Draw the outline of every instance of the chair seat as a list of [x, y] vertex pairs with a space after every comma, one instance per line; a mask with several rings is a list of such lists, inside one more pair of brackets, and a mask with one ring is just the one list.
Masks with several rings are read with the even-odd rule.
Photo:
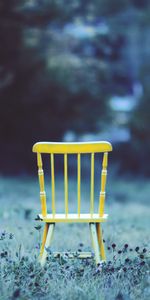
[[107, 220], [108, 216], [108, 214], [105, 214], [101, 217], [97, 214], [94, 213], [93, 215], [89, 214], [80, 214], [80, 216], [77, 215], [79, 214], [71, 214], [71, 213], [66, 216], [66, 214], [58, 214], [52, 215], [54, 214], [47, 214], [44, 218], [42, 214], [39, 214], [38, 217], [41, 221], [49, 223], [58, 223], [62, 222], [69, 223], [77, 222], [80, 223], [84, 222], [90, 223], [95, 222], [93, 223], [105, 222]]

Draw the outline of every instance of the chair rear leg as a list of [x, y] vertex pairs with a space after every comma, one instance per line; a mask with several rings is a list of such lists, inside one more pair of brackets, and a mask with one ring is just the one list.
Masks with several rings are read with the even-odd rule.
[[[44, 266], [46, 261], [47, 253], [46, 249], [44, 248], [48, 248], [50, 246], [52, 239], [54, 231], [55, 224], [54, 223], [50, 223], [48, 224], [48, 228], [45, 244], [43, 250], [43, 254], [42, 252], [40, 260], [41, 266]], [[46, 232], [46, 229], [45, 230]], [[44, 241], [44, 238], [43, 239]]]
[[96, 227], [98, 240], [100, 251], [101, 259], [104, 261], [106, 261], [106, 257], [104, 244], [103, 239], [101, 225], [100, 223], [96, 223]]
[[99, 264], [101, 262], [100, 255], [100, 251], [98, 239], [96, 227], [96, 223], [89, 223], [91, 235], [92, 243], [94, 249], [95, 255], [96, 264]]
[[44, 249], [47, 236], [49, 225], [49, 223], [45, 223], [44, 228], [42, 239], [40, 250], [40, 254], [39, 259], [42, 257]]

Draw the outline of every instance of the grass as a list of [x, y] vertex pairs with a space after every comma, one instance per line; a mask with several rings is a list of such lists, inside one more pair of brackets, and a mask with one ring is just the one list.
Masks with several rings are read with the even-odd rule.
[[[44, 269], [41, 268], [38, 262], [39, 247], [42, 233], [42, 229], [39, 223], [34, 220], [40, 209], [40, 204], [38, 195], [39, 190], [37, 179], [29, 177], [13, 178], [0, 177], [0, 193], [1, 197], [0, 216], [0, 300], [11, 299], [42, 299], [46, 300], [51, 299], [85, 299], [93, 300], [114, 299], [118, 300], [137, 299], [141, 300], [150, 298], [149, 243], [150, 245], [149, 228], [149, 221], [150, 213], [149, 204], [150, 184], [148, 179], [124, 178], [117, 177], [113, 174], [110, 174], [107, 190], [107, 197], [106, 210], [109, 214], [109, 221], [103, 225], [105, 244], [107, 255], [107, 263], [96, 267], [93, 259], [80, 260], [79, 258], [69, 259], [64, 255], [55, 260], [49, 250], [47, 263]], [[91, 249], [91, 244], [88, 225], [84, 224], [58, 224], [56, 228], [53, 242], [50, 250], [72, 250], [77, 252]], [[89, 191], [88, 177], [86, 181], [82, 186], [82, 210], [86, 211], [89, 207], [88, 197]], [[76, 183], [73, 177], [70, 181], [70, 187], [69, 194], [71, 199], [69, 209], [72, 210], [76, 207]], [[61, 211], [63, 208], [62, 193], [63, 183], [61, 178], [58, 178], [59, 189], [56, 194], [57, 204], [57, 209]], [[98, 194], [99, 184], [96, 182], [95, 197], [98, 200]], [[49, 183], [47, 180], [46, 185], [48, 191]], [[97, 210], [98, 202], [96, 201], [95, 205]]]

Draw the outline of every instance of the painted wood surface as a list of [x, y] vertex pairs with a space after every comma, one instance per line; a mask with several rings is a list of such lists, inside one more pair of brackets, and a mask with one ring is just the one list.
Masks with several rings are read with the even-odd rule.
[[[46, 249], [50, 246], [54, 229], [55, 223], [89, 223], [92, 242], [95, 254], [95, 258], [96, 264], [106, 260], [105, 250], [102, 235], [101, 222], [107, 222], [108, 214], [104, 213], [105, 203], [105, 194], [107, 174], [108, 158], [108, 152], [112, 151], [112, 147], [110, 143], [105, 141], [103, 142], [75, 143], [58, 143], [44, 142], [36, 143], [33, 147], [33, 152], [37, 152], [37, 161], [40, 190], [41, 208], [41, 213], [39, 214], [37, 219], [45, 223], [41, 245], [40, 254], [40, 261], [42, 266], [44, 266], [48, 254]], [[86, 153], [91, 153], [91, 168], [90, 191], [90, 210], [85, 213], [81, 213], [81, 155]], [[64, 158], [64, 213], [57, 213], [55, 203], [55, 154], [63, 154]], [[68, 190], [69, 186], [68, 169], [68, 154], [77, 154], [77, 210], [74, 214], [69, 212], [69, 207]], [[47, 207], [43, 168], [42, 157], [43, 152], [50, 155], [51, 176], [51, 213], [47, 213]], [[95, 197], [94, 193], [95, 177], [95, 153], [99, 153], [104, 152], [103, 156], [101, 176], [101, 180], [99, 202], [99, 207], [97, 212], [94, 211], [94, 205]], [[82, 258], [91, 257], [89, 253], [87, 254], [83, 252], [79, 257]], [[57, 253], [55, 253], [55, 257], [57, 257]]]

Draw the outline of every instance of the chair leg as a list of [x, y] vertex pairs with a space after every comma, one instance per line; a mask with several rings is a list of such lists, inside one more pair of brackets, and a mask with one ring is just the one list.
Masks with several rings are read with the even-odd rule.
[[100, 251], [98, 239], [96, 227], [96, 224], [94, 223], [89, 223], [91, 235], [92, 243], [94, 249], [95, 255], [96, 264], [99, 264], [101, 262], [100, 255]]
[[105, 247], [104, 246], [102, 232], [101, 225], [100, 223], [96, 223], [96, 228], [97, 232], [98, 240], [100, 251], [101, 259], [104, 261], [106, 261]]
[[[47, 235], [45, 234], [46, 235], [46, 239], [45, 244], [43, 247], [44, 242], [41, 247], [42, 247], [43, 251], [41, 255], [40, 262], [42, 267], [43, 266], [44, 266], [46, 261], [47, 253], [46, 249], [44, 249], [49, 247], [51, 243], [54, 230], [54, 228], [55, 224], [53, 223], [49, 223], [48, 226], [48, 231], [46, 226], [45, 228], [45, 232], [46, 234], [46, 229], [47, 231]], [[44, 236], [44, 232], [43, 235], [43, 241], [45, 237]]]
[[40, 255], [39, 259], [42, 257], [44, 249], [47, 236], [49, 225], [49, 223], [45, 223], [43, 234], [42, 239], [40, 250]]

